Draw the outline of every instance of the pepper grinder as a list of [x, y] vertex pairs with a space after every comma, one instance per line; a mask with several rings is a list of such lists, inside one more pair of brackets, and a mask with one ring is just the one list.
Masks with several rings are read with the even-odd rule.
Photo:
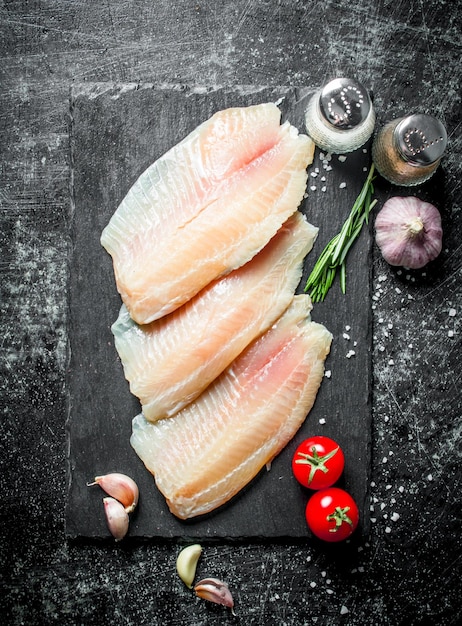
[[358, 81], [348, 78], [337, 78], [328, 83], [311, 98], [305, 113], [305, 122], [308, 133], [318, 147], [328, 152], [337, 154], [354, 151], [366, 143], [372, 134], [375, 124], [375, 114], [371, 99], [367, 91]]
[[424, 114], [414, 114], [409, 116], [390, 121], [379, 131], [374, 139], [372, 147], [372, 158], [377, 170], [385, 179], [394, 184], [404, 186], [413, 186], [423, 183], [431, 177], [439, 165], [447, 144], [447, 134], [444, 125], [433, 116]]

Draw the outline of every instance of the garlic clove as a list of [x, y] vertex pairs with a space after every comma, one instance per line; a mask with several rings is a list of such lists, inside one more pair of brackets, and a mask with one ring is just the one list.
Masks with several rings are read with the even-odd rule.
[[110, 496], [111, 496], [123, 504], [127, 513], [133, 512], [137, 505], [139, 497], [139, 490], [137, 485], [133, 479], [126, 475], [121, 473], [110, 473], [105, 475], [95, 477], [94, 482], [87, 483], [87, 486], [91, 486], [97, 484]]
[[231, 608], [233, 613], [234, 603], [233, 598], [227, 584], [215, 578], [208, 578], [202, 580], [195, 585], [194, 590], [197, 596], [203, 599]]
[[196, 571], [198, 561], [202, 552], [202, 547], [198, 544], [193, 544], [182, 549], [178, 555], [176, 564], [177, 572], [182, 581], [191, 589]]
[[124, 538], [128, 531], [129, 525], [129, 517], [124, 505], [112, 497], [104, 497], [103, 502], [106, 516], [107, 526], [116, 541], [119, 541]]

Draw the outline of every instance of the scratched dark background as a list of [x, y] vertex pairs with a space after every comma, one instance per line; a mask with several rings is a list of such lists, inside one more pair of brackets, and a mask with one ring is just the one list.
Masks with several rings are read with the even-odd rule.
[[[0, 184], [1, 352], [1, 577], [0, 615], [4, 624], [185, 624], [306, 625], [457, 625], [461, 620], [461, 488], [462, 476], [460, 368], [462, 303], [461, 288], [461, 101], [462, 3], [445, 0], [378, 1], [288, 0], [181, 1], [123, 0], [112, 1], [0, 1], [1, 85], [0, 89], [1, 159]], [[417, 110], [437, 115], [446, 125], [451, 142], [442, 167], [430, 182], [416, 189], [416, 195], [432, 200], [442, 212], [445, 235], [441, 257], [423, 272], [394, 271], [373, 251], [372, 315], [373, 323], [373, 431], [370, 535], [338, 548], [317, 543], [220, 543], [207, 546], [197, 574], [225, 577], [235, 594], [236, 618], [222, 608], [194, 599], [174, 574], [177, 547], [160, 542], [114, 546], [110, 543], [76, 544], [66, 540], [64, 522], [66, 491], [65, 391], [67, 328], [67, 299], [70, 219], [69, 94], [72, 84], [94, 81], [226, 85], [252, 84], [317, 86], [338, 74], [355, 75], [372, 88], [379, 122]], [[381, 202], [397, 190], [378, 180], [377, 191]]]

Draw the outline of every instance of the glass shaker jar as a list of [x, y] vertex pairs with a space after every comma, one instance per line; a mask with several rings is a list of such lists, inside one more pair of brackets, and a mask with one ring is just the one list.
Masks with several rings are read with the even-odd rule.
[[431, 177], [439, 165], [447, 144], [447, 134], [444, 125], [434, 117], [426, 114], [414, 114], [409, 116], [390, 121], [379, 130], [374, 139], [372, 147], [372, 158], [377, 170], [385, 179], [394, 184], [404, 186], [413, 186], [423, 183]]
[[354, 151], [366, 143], [372, 134], [375, 124], [375, 114], [371, 99], [367, 91], [358, 81], [348, 78], [338, 78], [329, 82], [311, 98], [305, 113], [305, 122], [307, 131], [317, 146], [327, 152], [336, 154]]

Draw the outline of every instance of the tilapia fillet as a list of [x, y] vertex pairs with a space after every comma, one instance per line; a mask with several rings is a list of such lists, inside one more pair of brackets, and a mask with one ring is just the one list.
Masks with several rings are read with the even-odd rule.
[[256, 340], [191, 404], [170, 419], [149, 423], [141, 414], [134, 418], [131, 445], [154, 477], [157, 486], [166, 499], [172, 513], [183, 520], [210, 512], [228, 501], [256, 476], [258, 472], [278, 454], [292, 438], [304, 421], [313, 404], [324, 373], [324, 361], [330, 349], [332, 336], [324, 326], [310, 321], [309, 314], [311, 307], [309, 296], [301, 295], [294, 297], [292, 304], [272, 328]]
[[274, 236], [279, 228], [298, 207], [306, 190], [307, 166], [313, 161], [314, 143], [289, 123], [280, 124], [280, 112], [276, 105], [267, 103], [248, 107], [226, 109], [215, 114], [148, 168], [133, 185], [102, 233], [101, 243], [112, 256], [117, 288], [132, 318], [139, 324], [146, 324], [167, 314], [182, 305], [213, 280], [246, 263]]
[[296, 211], [262, 250], [242, 267], [211, 283], [187, 303], [169, 315], [142, 326], [137, 325], [131, 318], [126, 307], [122, 306], [118, 319], [112, 326], [116, 346], [132, 393], [140, 399], [144, 416], [151, 421], [171, 416], [197, 397], [247, 346], [250, 342], [269, 328], [289, 305], [301, 277], [304, 257], [311, 250], [318, 229], [308, 223], [300, 212]]

